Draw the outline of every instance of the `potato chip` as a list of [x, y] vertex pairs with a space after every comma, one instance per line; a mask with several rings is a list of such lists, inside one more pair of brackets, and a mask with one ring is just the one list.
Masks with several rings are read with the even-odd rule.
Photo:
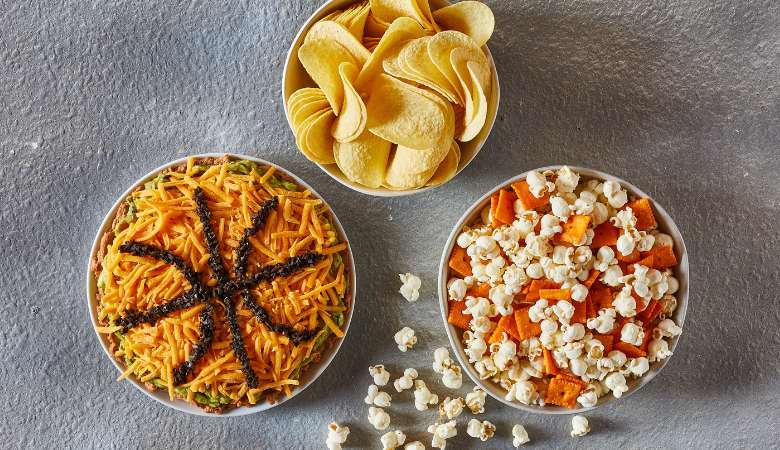
[[357, 61], [344, 46], [331, 39], [315, 39], [305, 43], [299, 48], [298, 57], [305, 69], [326, 95], [335, 115], [339, 115], [344, 99], [344, 89], [338, 67], [343, 62], [348, 62], [358, 66]]
[[313, 115], [306, 118], [301, 124], [296, 133], [296, 144], [303, 154], [309, 159], [319, 164], [328, 164], [329, 158], [322, 158], [310, 151], [308, 144], [308, 130], [315, 121], [329, 114], [333, 114], [332, 109], [328, 109], [317, 112]]
[[[421, 14], [415, 0], [370, 0], [371, 10], [375, 17], [384, 22], [392, 24], [396, 19], [403, 17], [412, 18], [422, 25], [428, 22]], [[429, 23], [427, 28], [433, 29]]]
[[307, 101], [311, 101], [323, 99], [327, 99], [324, 93], [320, 88], [303, 88], [296, 91], [288, 98], [287, 107], [288, 116], [291, 117], [294, 115], [295, 109], [298, 106], [299, 102]]
[[331, 109], [328, 100], [324, 98], [321, 100], [317, 100], [307, 103], [302, 104], [297, 110], [292, 113], [291, 120], [294, 132], [297, 132], [304, 120], [318, 112], [327, 109]]
[[400, 42], [421, 37], [425, 35], [426, 31], [413, 19], [403, 17], [396, 20], [385, 33], [369, 59], [361, 70], [354, 84], [356, 90], [360, 92], [371, 93], [372, 89], [377, 77], [384, 72], [383, 63], [388, 51]]
[[406, 43], [399, 56], [402, 70], [410, 73], [416, 76], [417, 81], [439, 92], [447, 98], [450, 102], [457, 103], [462, 102], [457, 90], [452, 86], [447, 78], [438, 68], [431, 58], [428, 51], [428, 44], [433, 37], [425, 36]]
[[[465, 106], [465, 95], [463, 91], [463, 87], [454, 69], [450, 58], [452, 50], [461, 47], [472, 49], [475, 55], [484, 55], [474, 41], [469, 36], [457, 31], [452, 30], [448, 30], [438, 33], [432, 37], [428, 43], [428, 52], [430, 57], [433, 62], [450, 83], [450, 84], [460, 96], [461, 104]], [[486, 57], [484, 62], [487, 63]]]
[[[368, 114], [368, 120], [366, 126], [374, 134], [408, 149], [424, 150], [441, 145], [446, 123], [445, 112], [440, 105], [423, 94], [421, 90], [386, 75], [381, 75], [366, 106]], [[449, 138], [440, 158], [433, 164], [437, 165], [445, 157], [450, 145]], [[423, 171], [431, 167], [426, 167]]]
[[376, 188], [380, 186], [384, 180], [388, 159], [392, 145], [392, 143], [373, 134], [368, 129], [364, 129], [362, 133], [355, 139], [349, 142], [334, 141], [333, 150], [336, 163], [348, 179], [368, 187]]
[[447, 181], [453, 177], [457, 171], [460, 156], [457, 143], [453, 140], [450, 150], [445, 159], [441, 162], [436, 170], [426, 184], [426, 186], [429, 186], [441, 184]]
[[[452, 50], [450, 57], [451, 64], [462, 86], [465, 97], [465, 110], [464, 123], [466, 127], [471, 126], [469, 133], [464, 139], [462, 134], [460, 140], [466, 142], [471, 134], [475, 135], [481, 130], [480, 121], [483, 126], [487, 116], [487, 98], [490, 94], [491, 84], [491, 72], [483, 53], [470, 48], [459, 47]], [[475, 81], [482, 88], [482, 96], [479, 91], [475, 85]], [[476, 63], [469, 68], [468, 62]], [[476, 118], [478, 123], [471, 125]], [[482, 111], [479, 110], [482, 105]]]
[[334, 139], [330, 132], [336, 117], [331, 110], [326, 110], [325, 113], [320, 115], [319, 118], [311, 122], [305, 133], [305, 144], [311, 154], [320, 160], [320, 164], [331, 164], [335, 163], [333, 152], [333, 147]]
[[473, 1], [463, 1], [438, 10], [431, 14], [436, 24], [446, 29], [459, 31], [470, 36], [480, 48], [488, 41], [493, 32], [495, 24], [495, 19], [493, 14], [489, 7], [481, 2]]
[[360, 42], [363, 38], [366, 20], [370, 12], [370, 5], [366, 0], [358, 10], [355, 15], [352, 19], [349, 25], [345, 25], [350, 33]]
[[378, 19], [374, 14], [370, 12], [367, 16], [363, 32], [363, 36], [373, 37], [380, 38], [384, 35], [390, 26], [390, 24], [384, 22]]
[[417, 10], [420, 14], [428, 23], [428, 24], [432, 25], [434, 30], [438, 32], [443, 30], [436, 27], [436, 25], [431, 12], [430, 6], [428, 0], [416, 0]]
[[344, 85], [344, 103], [341, 114], [333, 124], [331, 132], [333, 137], [340, 142], [348, 142], [358, 137], [363, 131], [365, 127], [367, 118], [367, 112], [366, 107], [362, 99], [355, 90], [353, 86], [353, 81], [357, 78], [358, 72], [357, 67], [349, 63], [342, 63], [339, 68]]
[[349, 52], [357, 62], [357, 69], [362, 68], [366, 61], [370, 58], [371, 54], [363, 45], [360, 40], [356, 39], [347, 29], [344, 25], [331, 21], [320, 21], [313, 25], [307, 33], [304, 42], [308, 42], [318, 39], [330, 39], [336, 41], [349, 51]]
[[468, 70], [472, 80], [472, 96], [474, 116], [471, 122], [468, 122], [462, 134], [459, 138], [462, 142], [467, 142], [476, 137], [483, 127], [487, 118], [488, 103], [484, 89], [480, 82], [478, 82], [478, 77], [475, 73], [475, 69], [479, 70], [477, 62], [469, 61], [467, 64]]

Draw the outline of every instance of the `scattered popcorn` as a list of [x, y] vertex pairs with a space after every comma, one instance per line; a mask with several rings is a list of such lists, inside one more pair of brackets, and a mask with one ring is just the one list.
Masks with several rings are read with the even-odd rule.
[[374, 384], [381, 386], [385, 386], [389, 380], [390, 376], [389, 372], [385, 370], [383, 365], [378, 365], [376, 366], [371, 366], [369, 369], [370, 374], [374, 380]]
[[489, 438], [493, 436], [495, 430], [495, 426], [488, 421], [481, 422], [476, 419], [471, 419], [467, 427], [467, 434], [472, 437], [478, 438], [482, 441], [485, 441]]
[[484, 407], [486, 399], [486, 392], [482, 389], [478, 387], [475, 387], [472, 393], [467, 394], [466, 399], [466, 404], [472, 412], [473, 414], [477, 414], [484, 413]]
[[407, 300], [407, 301], [412, 302], [418, 300], [419, 296], [419, 289], [421, 286], [421, 281], [419, 277], [410, 273], [404, 274], [399, 274], [400, 279], [403, 284], [399, 291]]
[[413, 368], [407, 368], [401, 378], [395, 380], [393, 384], [395, 388], [399, 393], [404, 390], [412, 388], [414, 384], [414, 379], [416, 379], [419, 373]]
[[373, 407], [373, 406], [369, 408], [369, 413], [368, 420], [376, 429], [380, 430], [384, 430], [389, 426], [390, 422], [390, 418], [388, 414], [381, 408]]
[[413, 347], [417, 342], [417, 338], [415, 334], [414, 330], [409, 327], [405, 327], [398, 331], [395, 335], [395, 341], [400, 351], [404, 352]]
[[389, 407], [391, 403], [391, 397], [387, 393], [379, 391], [377, 386], [372, 384], [369, 387], [367, 396], [364, 400], [366, 404], [374, 404], [380, 407]]
[[326, 444], [329, 450], [341, 450], [341, 444], [345, 443], [350, 431], [347, 427], [342, 428], [336, 423], [334, 422], [329, 425], [329, 430], [328, 437], [326, 441]]
[[404, 450], [425, 450], [425, 446], [419, 441], [415, 441], [405, 445]]
[[530, 440], [527, 432], [522, 425], [516, 424], [512, 430], [513, 441], [513, 445], [516, 449], [521, 445], [529, 442]]
[[443, 347], [436, 350], [434, 354], [434, 359], [433, 368], [435, 372], [442, 374], [442, 381], [445, 386], [449, 388], [456, 389], [460, 388], [462, 384], [462, 375], [460, 367], [454, 365], [453, 361], [449, 356], [449, 351]]
[[448, 396], [440, 406], [440, 410], [441, 414], [447, 414], [448, 419], [452, 419], [460, 415], [464, 407], [463, 398], [456, 398], [450, 399]]
[[405, 434], [398, 430], [387, 433], [381, 437], [381, 441], [383, 445], [383, 450], [392, 450], [404, 444], [406, 438]]
[[590, 430], [587, 419], [585, 417], [577, 415], [573, 417], [572, 422], [572, 426], [571, 437], [580, 437], [586, 435]]
[[456, 422], [454, 420], [441, 424], [429, 425], [428, 432], [433, 434], [432, 443], [432, 447], [444, 450], [446, 447], [446, 439], [453, 437], [457, 435]]
[[415, 401], [415, 406], [419, 411], [423, 411], [428, 409], [428, 405], [434, 404], [438, 404], [438, 396], [430, 392], [426, 386], [425, 382], [421, 380], [415, 380], [415, 387], [416, 389], [414, 393]]

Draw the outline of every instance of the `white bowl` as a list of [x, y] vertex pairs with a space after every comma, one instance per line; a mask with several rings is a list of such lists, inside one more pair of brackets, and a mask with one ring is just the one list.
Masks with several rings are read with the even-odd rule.
[[[579, 404], [573, 409], [554, 405], [536, 406], [509, 401], [504, 398], [506, 391], [498, 385], [488, 380], [481, 380], [466, 356], [461, 338], [463, 331], [448, 322], [448, 301], [447, 282], [450, 270], [448, 262], [458, 236], [465, 225], [471, 225], [478, 219], [483, 208], [489, 204], [490, 197], [498, 191], [526, 178], [528, 171], [500, 184], [477, 201], [468, 209], [455, 226], [445, 246], [439, 269], [439, 296], [442, 316], [450, 342], [461, 365], [472, 380], [480, 387], [497, 400], [510, 406], [529, 412], [547, 414], [572, 414], [585, 412], [619, 400], [610, 393], [600, 398], [596, 406], [587, 408]], [[674, 275], [679, 281], [679, 290], [674, 294], [677, 298], [678, 305], [672, 317], [679, 327], [683, 327], [687, 307], [689, 287], [689, 270], [688, 255], [680, 232], [667, 212], [644, 192], [626, 181], [599, 171], [573, 166], [567, 166], [573, 171], [581, 175], [581, 180], [594, 179], [616, 181], [631, 195], [641, 198], [647, 197], [651, 202], [659, 230], [671, 236], [674, 243], [674, 252], [679, 264], [673, 268]], [[642, 377], [627, 381], [628, 390], [620, 399], [632, 394], [649, 382], [669, 361], [670, 357], [659, 362], [651, 363], [649, 371]], [[679, 337], [667, 339], [670, 351], [674, 351]], [[562, 166], [549, 166], [536, 169], [540, 173], [547, 170], [558, 171]]]
[[[335, 341], [332, 347], [323, 351], [320, 361], [312, 365], [300, 375], [300, 385], [292, 387], [291, 392], [294, 397], [315, 381], [325, 370], [335, 356], [346, 337], [354, 308], [356, 285], [355, 267], [350, 245], [347, 236], [333, 210], [331, 208], [332, 223], [336, 228], [339, 235], [347, 244], [348, 258], [345, 258], [350, 268], [350, 277], [348, 294], [351, 298], [350, 308], [345, 312], [342, 330], [346, 336]], [[133, 190], [166, 169], [186, 164], [188, 158], [182, 158], [154, 169], [131, 186], [120, 196], [104, 219], [95, 237], [87, 266], [87, 304], [93, 327], [101, 326], [98, 321], [96, 310], [97, 283], [90, 269], [91, 262], [97, 254], [103, 234], [109, 230], [119, 206]], [[168, 392], [163, 390], [148, 391], [140, 381], [131, 375], [125, 379], [131, 383], [142, 392], [160, 403], [177, 410], [191, 414], [212, 417], [227, 417], [240, 416], [260, 412], [281, 404], [291, 399], [281, 393], [272, 406], [263, 400], [253, 407], [236, 407], [219, 414], [210, 414], [193, 405], [182, 400], [170, 400]], [[259, 165], [270, 165], [293, 178], [298, 185], [311, 191], [314, 196], [323, 199], [312, 187], [289, 171], [277, 165], [261, 159], [242, 155], [230, 154], [234, 160], [250, 160]], [[121, 374], [125, 369], [112, 356], [109, 351], [109, 343], [105, 335], [95, 331], [98, 339], [108, 358]], [[208, 157], [219, 158], [225, 154], [211, 153], [193, 156], [196, 160]]]
[[[287, 101], [292, 94], [299, 89], [307, 87], [317, 87], [298, 59], [298, 50], [303, 43], [306, 33], [313, 24], [334, 11], [347, 8], [358, 1], [352, 0], [332, 0], [322, 5], [304, 24], [296, 36], [286, 58], [283, 74], [282, 98], [286, 117], [291, 130], [293, 130], [290, 118], [287, 114]], [[494, 124], [497, 113], [500, 97], [500, 87], [494, 62], [487, 45], [481, 47], [487, 57], [492, 75], [492, 86], [489, 106], [485, 125], [475, 138], [468, 142], [463, 143], [458, 141], [461, 152], [461, 157], [456, 174], [460, 173], [473, 159], [483, 146]], [[429, 186], [411, 190], [391, 190], [383, 187], [377, 188], [370, 188], [351, 181], [346, 177], [336, 164], [318, 165], [320, 168], [340, 183], [356, 191], [370, 195], [384, 197], [404, 196], [428, 191], [438, 186]], [[445, 0], [430, 0], [430, 7], [434, 11], [451, 4]]]

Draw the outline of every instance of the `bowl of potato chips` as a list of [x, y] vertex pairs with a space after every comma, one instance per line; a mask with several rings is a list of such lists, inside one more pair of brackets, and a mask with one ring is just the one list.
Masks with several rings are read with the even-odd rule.
[[451, 179], [467, 166], [484, 144], [495, 120], [500, 96], [499, 84], [493, 60], [486, 43], [492, 34], [495, 20], [490, 9], [481, 2], [465, 1], [452, 5], [443, 0], [333, 0], [323, 5], [304, 24], [292, 44], [285, 63], [282, 94], [288, 123], [295, 135], [298, 149], [337, 181], [354, 190], [374, 196], [398, 196], [427, 191]]

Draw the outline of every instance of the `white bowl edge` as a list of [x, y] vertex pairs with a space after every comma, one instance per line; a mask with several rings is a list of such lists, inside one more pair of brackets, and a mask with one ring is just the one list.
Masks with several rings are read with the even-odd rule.
[[[474, 222], [489, 199], [496, 192], [518, 181], [524, 180], [530, 170], [500, 183], [470, 206], [459, 220], [448, 238], [439, 266], [439, 300], [442, 316], [450, 343], [460, 363], [473, 382], [497, 400], [508, 405], [531, 413], [565, 415], [583, 413], [617, 401], [632, 394], [651, 381], [670, 360], [671, 356], [659, 362], [651, 363], [649, 372], [642, 377], [627, 382], [629, 390], [617, 399], [610, 393], [600, 398], [596, 406], [586, 408], [578, 404], [575, 409], [552, 405], [532, 406], [506, 400], [502, 394], [505, 390], [493, 382], [481, 380], [463, 352], [463, 344], [455, 338], [455, 333], [463, 333], [461, 330], [448, 322], [448, 296], [446, 284], [449, 273], [449, 257], [463, 226]], [[595, 170], [568, 165], [571, 170], [587, 178], [616, 181], [631, 194], [639, 198], [649, 198], [653, 206], [659, 229], [670, 234], [674, 241], [674, 252], [679, 264], [673, 269], [680, 286], [676, 294], [678, 304], [673, 316], [678, 326], [683, 327], [686, 314], [689, 292], [689, 267], [688, 254], [681, 233], [667, 212], [649, 196], [637, 187], [617, 177]], [[680, 336], [668, 339], [670, 351], [674, 352]], [[564, 166], [561, 165], [532, 169], [539, 172], [550, 170], [556, 171]], [[664, 221], [663, 227], [658, 217]]]
[[[97, 332], [95, 327], [99, 326], [96, 310], [97, 283], [91, 271], [91, 263], [98, 251], [103, 234], [109, 230], [119, 206], [134, 189], [166, 169], [187, 163], [187, 156], [165, 164], [146, 174], [125, 191], [113, 205], [103, 220], [93, 242], [87, 267], [87, 301], [93, 329], [106, 355], [121, 375], [125, 369], [109, 354], [107, 337]], [[356, 284], [356, 271], [351, 246], [344, 230], [334, 211], [330, 209], [333, 222], [340, 237], [346, 242], [350, 267], [350, 288], [351, 302], [350, 309], [346, 312], [342, 329], [344, 336], [336, 341], [332, 347], [323, 351], [321, 360], [301, 374], [300, 385], [291, 389], [292, 397], [296, 396], [315, 381], [325, 370], [334, 358], [346, 337], [355, 305]], [[281, 393], [273, 405], [263, 402], [251, 407], [235, 407], [221, 414], [207, 413], [195, 406], [182, 400], [170, 400], [167, 391], [160, 390], [148, 391], [142, 382], [133, 377], [126, 377], [128, 381], [145, 394], [157, 401], [176, 410], [195, 415], [210, 417], [236, 417], [264, 411], [279, 405], [291, 399]], [[312, 187], [288, 170], [276, 164], [254, 157], [231, 153], [227, 153], [234, 158], [250, 160], [258, 164], [274, 166], [295, 180], [298, 185], [310, 190], [313, 195], [324, 200]], [[197, 160], [208, 157], [217, 158], [225, 155], [225, 153], [210, 153], [192, 156]]]

